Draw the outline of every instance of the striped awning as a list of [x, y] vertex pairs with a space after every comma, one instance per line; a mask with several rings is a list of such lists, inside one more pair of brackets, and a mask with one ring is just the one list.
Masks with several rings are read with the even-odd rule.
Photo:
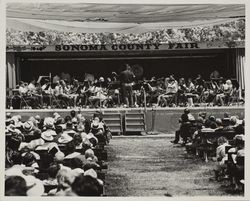
[[94, 3], [12, 3], [8, 3], [6, 12], [7, 16], [7, 28], [23, 31], [55, 31], [70, 32], [93, 33], [103, 33], [107, 32], [118, 33], [142, 33], [167, 28], [188, 28], [200, 26], [209, 26], [233, 21], [245, 17], [245, 5], [241, 4], [192, 4], [188, 5], [176, 4], [177, 5], [161, 4], [151, 5], [145, 4], [116, 4]]

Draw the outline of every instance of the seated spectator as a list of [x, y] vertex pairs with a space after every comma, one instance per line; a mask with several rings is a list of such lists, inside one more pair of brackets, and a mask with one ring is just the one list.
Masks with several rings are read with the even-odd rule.
[[94, 151], [91, 149], [87, 149], [85, 152], [85, 158], [90, 161], [97, 162], [98, 162], [98, 158], [94, 155]]
[[27, 187], [26, 182], [24, 178], [20, 176], [9, 176], [5, 181], [5, 196], [27, 196]]
[[240, 125], [239, 123], [236, 127], [235, 125], [235, 129], [234, 127], [236, 133], [241, 134], [245, 134], [245, 122], [243, 119]]
[[84, 172], [84, 176], [90, 176], [95, 179], [96, 179], [100, 186], [103, 186], [103, 181], [97, 178], [97, 172], [93, 169], [88, 169], [88, 170]]
[[66, 124], [66, 130], [62, 133], [66, 133], [72, 137], [76, 134], [75, 129], [74, 131], [72, 121], [68, 121]]
[[75, 144], [73, 140], [72, 140], [66, 144], [66, 149], [68, 153], [65, 157], [65, 159], [71, 159], [76, 157], [82, 154], [80, 153], [75, 151]]
[[100, 185], [96, 179], [90, 176], [86, 176], [80, 175], [82, 176], [76, 177], [76, 178], [72, 185], [72, 190], [75, 195], [80, 196], [99, 196], [101, 195], [100, 190]]
[[75, 146], [76, 149], [82, 149], [83, 147], [83, 143], [82, 145], [83, 140], [80, 134], [75, 134], [73, 138], [73, 139]]
[[56, 180], [56, 175], [57, 175], [61, 167], [60, 166], [58, 163], [53, 163], [55, 164], [50, 165], [48, 169], [47, 168], [48, 178], [44, 180], [43, 179], [43, 184], [46, 185], [58, 185], [57, 178]]
[[215, 122], [217, 126], [216, 131], [223, 130], [222, 120], [220, 118], [216, 118]]
[[177, 132], [176, 130], [175, 136], [175, 140], [171, 142], [175, 144], [177, 144], [179, 141], [180, 135], [183, 139], [183, 144], [184, 146], [187, 142], [188, 137], [191, 137], [190, 130], [189, 130], [191, 123], [195, 121], [195, 120], [192, 114], [191, 114], [189, 109], [187, 107], [184, 111], [184, 114], [182, 114], [181, 119], [178, 121], [181, 123], [180, 128]]
[[5, 176], [22, 175], [22, 170], [24, 169], [24, 165], [22, 165], [22, 157], [20, 152], [16, 151], [12, 153], [10, 160], [13, 165], [9, 168], [8, 167], [5, 171]]
[[244, 180], [244, 166], [245, 148], [245, 140], [244, 135], [236, 135], [234, 139], [235, 141], [235, 148], [233, 148], [229, 149], [228, 153], [230, 153], [232, 158], [233, 162], [234, 163], [229, 166], [229, 173], [231, 177], [231, 184], [234, 185], [234, 190], [237, 191], [241, 189], [240, 185], [241, 186], [242, 186], [240, 181], [243, 180]]
[[237, 123], [237, 118], [234, 116], [233, 116], [229, 118], [229, 125], [227, 125], [223, 127], [223, 131], [235, 131], [235, 127]]
[[100, 118], [99, 117], [95, 117], [95, 118], [91, 124], [91, 128], [90, 132], [98, 139], [98, 142], [105, 142], [104, 129], [103, 125], [100, 121]]
[[57, 144], [53, 142], [53, 133], [49, 132], [45, 133], [43, 133], [41, 134], [41, 138], [36, 140], [31, 141], [27, 146], [28, 148], [35, 150], [33, 149], [40, 150], [49, 150], [50, 147], [55, 146], [57, 147]]
[[226, 147], [229, 146], [228, 142], [226, 138], [222, 136], [223, 137], [218, 138], [217, 143], [218, 143], [218, 147], [216, 149], [216, 159], [218, 163], [217, 164], [217, 168], [215, 172], [216, 174], [216, 179], [218, 179], [220, 175], [224, 175], [225, 173], [226, 165], [225, 163], [228, 159], [228, 157], [226, 153]]
[[54, 119], [50, 117], [46, 117], [44, 120], [44, 124], [45, 130], [44, 129], [43, 133], [50, 133], [54, 138], [57, 134], [54, 129]]
[[35, 127], [32, 121], [27, 121], [23, 124], [22, 129], [22, 134], [24, 135], [26, 143], [27, 142], [31, 142], [29, 141], [33, 140], [34, 135], [35, 133], [39, 133], [41, 132], [40, 129], [36, 128]]
[[59, 170], [56, 177], [57, 179], [58, 185], [57, 189], [53, 190], [52, 190], [47, 194], [52, 195], [54, 195], [53, 194], [57, 196], [70, 196], [72, 195], [71, 186], [75, 179], [75, 178], [71, 169], [69, 168], [64, 168]]
[[67, 144], [73, 140], [73, 138], [69, 135], [67, 134], [69, 133], [62, 133], [60, 137], [58, 139], [58, 143], [61, 144]]
[[214, 127], [216, 118], [214, 117], [216, 116], [210, 115], [206, 121], [205, 122], [205, 127], [208, 128]]
[[7, 142], [5, 153], [5, 167], [8, 168], [14, 165], [12, 159], [12, 155], [18, 153], [18, 150], [21, 143], [22, 139], [21, 139], [16, 136], [12, 136]]
[[26, 166], [24, 167], [28, 167], [39, 168], [39, 166], [36, 160], [36, 158], [33, 153], [29, 152], [25, 153], [24, 154], [22, 160], [24, 165]]
[[54, 138], [54, 142], [59, 143], [58, 141], [59, 137], [60, 139], [63, 133], [63, 129], [62, 126], [58, 125], [55, 127], [56, 136]]
[[43, 128], [43, 121], [40, 116], [41, 115], [36, 115], [35, 117], [35, 121], [36, 119], [38, 129], [42, 130]]

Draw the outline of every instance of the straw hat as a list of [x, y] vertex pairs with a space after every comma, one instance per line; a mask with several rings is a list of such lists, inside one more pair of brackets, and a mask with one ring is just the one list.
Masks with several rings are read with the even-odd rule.
[[54, 119], [50, 117], [48, 117], [44, 119], [44, 126], [47, 128], [53, 128], [54, 126]]
[[24, 123], [23, 126], [24, 131], [31, 131], [33, 129], [34, 125], [32, 121], [28, 121]]
[[53, 141], [54, 137], [53, 139], [53, 132], [44, 132], [41, 134], [41, 138], [45, 140], [46, 141]]
[[91, 169], [88, 170], [84, 172], [84, 176], [90, 176], [95, 179], [97, 180], [100, 185], [103, 185], [103, 181], [97, 178], [97, 174], [95, 170], [91, 168]]
[[63, 133], [59, 139], [58, 140], [59, 143], [65, 144], [73, 140], [73, 138], [69, 135], [67, 133]]
[[27, 196], [39, 196], [43, 195], [45, 188], [44, 190], [44, 186], [41, 180], [38, 179], [33, 176], [25, 176], [24, 178], [26, 182], [28, 190], [27, 191]]

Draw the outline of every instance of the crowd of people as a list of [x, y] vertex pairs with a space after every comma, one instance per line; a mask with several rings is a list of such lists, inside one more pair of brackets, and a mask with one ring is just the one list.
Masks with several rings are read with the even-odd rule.
[[180, 123], [180, 127], [175, 134], [175, 139], [171, 142], [175, 144], [181, 143], [184, 147], [185, 145], [188, 153], [192, 153], [198, 156], [202, 156], [206, 161], [210, 158], [217, 162], [217, 167], [215, 170], [215, 177], [217, 181], [230, 180], [230, 186], [234, 192], [240, 192], [244, 190], [244, 166], [245, 130], [245, 122], [236, 115], [231, 116], [227, 113], [225, 113], [223, 118], [217, 118], [211, 114], [208, 118], [205, 112], [200, 113], [197, 119], [194, 118], [189, 109], [186, 108], [179, 121]]
[[72, 110], [69, 115], [63, 118], [60, 114], [54, 113], [52, 117], [48, 117], [42, 118], [38, 115], [30, 117], [29, 119], [24, 121], [20, 115], [13, 116], [8, 112], [6, 116], [6, 129], [5, 133], [6, 139], [5, 172], [5, 195], [8, 196], [101, 196], [103, 193], [103, 180], [100, 179], [99, 174], [105, 162], [96, 153], [98, 150], [103, 151], [104, 146], [109, 143], [112, 136], [110, 130], [103, 120], [101, 113], [95, 113], [91, 119], [86, 119], [83, 115]]
[[93, 75], [87, 74], [82, 82], [70, 76], [70, 74], [62, 72], [60, 75], [56, 75], [50, 78], [40, 79], [39, 81], [32, 79], [29, 83], [21, 81], [12, 92], [12, 95], [7, 96], [7, 107], [16, 109], [25, 108], [72, 108], [76, 107], [89, 108], [97, 108], [101, 107], [105, 108], [124, 107], [159, 107], [198, 106], [202, 104], [210, 106], [226, 106], [240, 104], [244, 104], [244, 90], [240, 96], [238, 83], [229, 79], [225, 79], [219, 75], [219, 71], [212, 72], [210, 78], [206, 82], [200, 74], [194, 79], [181, 77], [177, 80], [173, 74], [165, 78], [159, 78], [153, 77], [149, 80], [137, 78], [129, 64], [124, 65], [125, 70], [118, 74], [112, 71], [110, 78], [100, 77], [96, 79]]

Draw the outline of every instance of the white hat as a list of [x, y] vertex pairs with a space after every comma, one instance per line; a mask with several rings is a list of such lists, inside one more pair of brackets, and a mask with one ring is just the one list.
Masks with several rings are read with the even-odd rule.
[[55, 161], [59, 161], [57, 162], [62, 161], [63, 161], [65, 157], [65, 154], [63, 152], [59, 151], [55, 154], [54, 160], [55, 158]]
[[53, 136], [51, 132], [44, 132], [41, 134], [41, 138], [42, 138], [47, 141], [53, 141], [54, 137], [53, 139]]
[[95, 179], [97, 180], [100, 185], [103, 185], [103, 181], [97, 178], [97, 174], [96, 171], [91, 168], [91, 169], [88, 170], [84, 172], [84, 176], [90, 176]]
[[93, 178], [97, 179], [97, 174], [95, 170], [91, 168], [92, 169], [88, 169], [88, 170], [84, 172], [84, 176], [91, 176]]
[[26, 131], [31, 131], [33, 129], [34, 125], [32, 121], [28, 121], [23, 124], [23, 129]]
[[238, 134], [236, 135], [235, 135], [234, 139], [236, 140], [245, 141], [245, 136], [242, 134]]
[[44, 119], [44, 126], [48, 128], [53, 128], [54, 126], [54, 119], [50, 117], [48, 117]]
[[104, 82], [104, 78], [102, 77], [100, 77], [99, 80], [100, 82]]
[[58, 140], [59, 143], [64, 143], [64, 144], [69, 142], [73, 140], [73, 138], [69, 135], [67, 133], [63, 133], [59, 139]]
[[6, 131], [14, 133], [16, 129], [16, 127], [12, 124], [11, 124], [5, 128], [8, 130]]
[[27, 191], [27, 196], [39, 196], [43, 195], [45, 189], [44, 188], [43, 183], [42, 181], [38, 179], [33, 176], [25, 176], [24, 179], [25, 179], [28, 190]]
[[84, 174], [84, 170], [80, 168], [76, 168], [72, 170], [74, 176], [77, 177], [81, 175], [82, 174]]
[[56, 112], [52, 115], [54, 116], [54, 120], [57, 121], [59, 117], [60, 119], [61, 116]]
[[12, 168], [14, 170], [10, 171], [6, 171], [5, 174], [7, 176], [19, 176], [23, 178], [26, 182], [27, 188], [28, 188], [27, 192], [27, 196], [39, 196], [43, 195], [45, 189], [44, 188], [42, 181], [38, 179], [31, 175], [27, 175], [27, 176], [22, 173], [22, 169]]

